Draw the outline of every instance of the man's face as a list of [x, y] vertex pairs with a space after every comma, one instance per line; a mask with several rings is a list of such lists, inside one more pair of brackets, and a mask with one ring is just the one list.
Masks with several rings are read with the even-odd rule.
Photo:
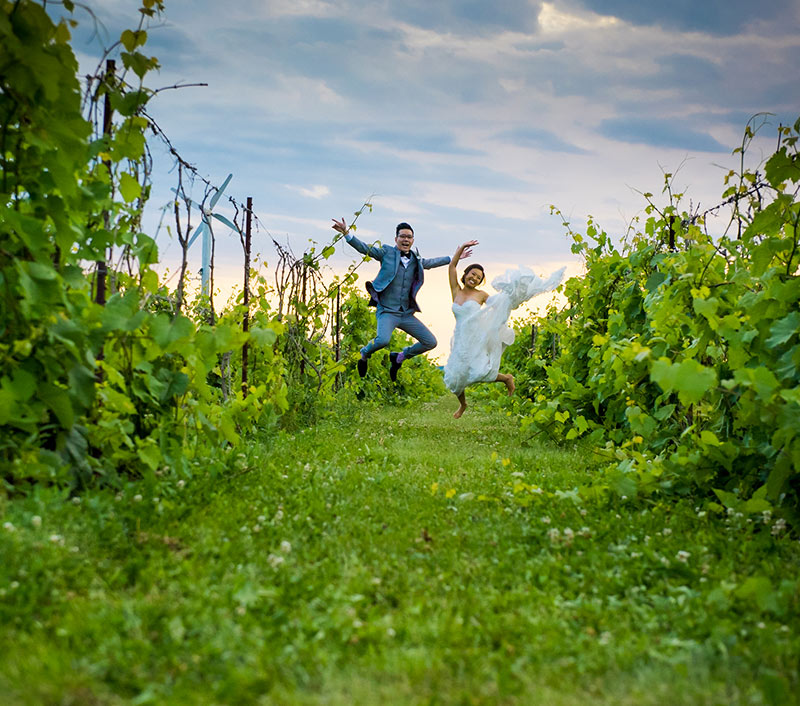
[[396, 246], [404, 255], [409, 253], [414, 241], [413, 231], [409, 229], [401, 229], [396, 236]]

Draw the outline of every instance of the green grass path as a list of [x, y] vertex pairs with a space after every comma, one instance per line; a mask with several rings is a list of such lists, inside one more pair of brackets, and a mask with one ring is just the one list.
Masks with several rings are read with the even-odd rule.
[[792, 703], [798, 690], [798, 541], [771, 533], [762, 516], [719, 515], [686, 501], [617, 498], [582, 501], [576, 489], [598, 479], [598, 457], [589, 448], [521, 444], [515, 421], [497, 406], [471, 407], [460, 421], [452, 420], [452, 399], [406, 407], [347, 408], [315, 428], [265, 444], [251, 443], [240, 456], [230, 456], [228, 473], [209, 488], [200, 478], [133, 483], [116, 501], [106, 490], [66, 503], [48, 493], [0, 505], [6, 529], [1, 532], [0, 704], [725, 704]]

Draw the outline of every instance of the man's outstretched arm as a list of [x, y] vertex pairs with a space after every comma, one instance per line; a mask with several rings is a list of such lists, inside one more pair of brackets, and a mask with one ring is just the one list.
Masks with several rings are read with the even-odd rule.
[[349, 232], [349, 228], [346, 224], [345, 220], [337, 221], [334, 217], [334, 225], [331, 227], [338, 232], [343, 234], [345, 239], [348, 244], [361, 253], [380, 261], [383, 259], [384, 253], [383, 248], [365, 243]]
[[421, 263], [424, 269], [429, 269], [444, 266], [449, 264], [451, 260], [451, 256], [441, 256], [443, 257], [429, 258], [422, 258]]

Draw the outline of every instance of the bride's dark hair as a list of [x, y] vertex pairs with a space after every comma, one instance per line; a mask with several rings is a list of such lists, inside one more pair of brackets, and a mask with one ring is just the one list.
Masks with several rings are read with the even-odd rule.
[[465, 281], [466, 276], [471, 270], [476, 269], [480, 270], [482, 277], [480, 284], [485, 280], [485, 273], [484, 268], [479, 263], [473, 263], [466, 267], [461, 279], [462, 283], [463, 284], [467, 283]]

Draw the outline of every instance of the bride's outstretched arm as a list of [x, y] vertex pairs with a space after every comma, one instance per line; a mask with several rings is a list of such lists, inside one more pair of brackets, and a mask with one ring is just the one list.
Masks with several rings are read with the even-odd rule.
[[471, 255], [471, 248], [479, 243], [476, 239], [464, 243], [457, 248], [449, 264], [448, 273], [452, 299], [454, 300], [461, 288], [458, 282], [457, 270], [457, 266], [460, 259], [465, 259]]

